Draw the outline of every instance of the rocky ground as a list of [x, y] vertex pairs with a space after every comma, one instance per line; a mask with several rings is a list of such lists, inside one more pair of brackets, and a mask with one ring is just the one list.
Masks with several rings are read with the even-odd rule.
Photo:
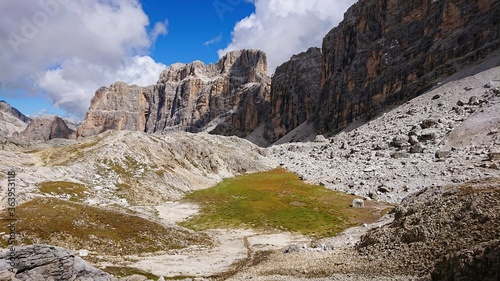
[[391, 110], [389, 110], [367, 123], [360, 120], [339, 134], [329, 139], [319, 137], [317, 142], [283, 144], [269, 148], [272, 157], [283, 167], [300, 175], [309, 182], [322, 184], [329, 188], [347, 192], [373, 199], [397, 203], [410, 194], [426, 187], [446, 185], [450, 183], [461, 183], [474, 179], [500, 176], [499, 163], [488, 159], [500, 151], [500, 90], [500, 68], [497, 67], [468, 78], [448, 83]]

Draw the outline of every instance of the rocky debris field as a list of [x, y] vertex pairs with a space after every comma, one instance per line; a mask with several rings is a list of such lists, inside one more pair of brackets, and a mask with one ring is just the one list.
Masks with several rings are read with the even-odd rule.
[[394, 203], [398, 203], [408, 195], [427, 187], [435, 187], [447, 185], [451, 183], [463, 183], [473, 179], [500, 177], [498, 154], [500, 149], [500, 68], [497, 67], [470, 77], [443, 85], [398, 107], [387, 111], [369, 122], [359, 120], [344, 131], [328, 139], [319, 136], [316, 143], [292, 143], [274, 146], [269, 149], [272, 158], [279, 162], [281, 166], [302, 176], [307, 181], [320, 184], [332, 189], [348, 192], [365, 197]]
[[394, 211], [395, 218], [393, 222], [380, 228], [373, 229], [363, 236], [356, 247], [360, 254], [372, 258], [374, 262], [382, 262], [395, 268], [394, 272], [402, 272], [419, 275], [434, 280], [497, 280], [500, 275], [500, 200], [500, 178], [475, 182], [471, 182], [458, 187], [428, 188], [418, 193], [408, 196]]

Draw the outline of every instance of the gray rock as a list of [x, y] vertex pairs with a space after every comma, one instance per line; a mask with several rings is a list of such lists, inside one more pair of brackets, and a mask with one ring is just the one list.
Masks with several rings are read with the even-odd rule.
[[409, 137], [409, 141], [411, 145], [415, 145], [415, 144], [419, 143], [418, 137], [416, 135], [412, 135]]
[[422, 144], [421, 143], [418, 143], [414, 144], [414, 145], [410, 147], [410, 153], [422, 153], [424, 150], [424, 148]]
[[409, 140], [408, 136], [404, 135], [397, 135], [399, 136], [395, 136], [392, 141], [391, 144], [396, 147], [402, 147], [408, 145], [408, 140]]
[[395, 159], [409, 158], [410, 156], [409, 154], [405, 152], [398, 151], [396, 152], [391, 153], [391, 157]]
[[438, 150], [440, 151], [436, 151], [435, 156], [436, 158], [441, 159], [447, 158], [450, 157], [451, 153], [451, 151], [446, 151]]
[[428, 128], [437, 126], [439, 123], [439, 121], [438, 120], [433, 118], [428, 118], [430, 119], [426, 119], [421, 122], [420, 126], [422, 129], [426, 129]]
[[360, 199], [354, 199], [352, 203], [352, 207], [355, 208], [364, 208], [364, 200]]
[[423, 142], [434, 140], [437, 138], [437, 131], [434, 129], [425, 129], [423, 130], [422, 130], [421, 134], [418, 139]]
[[488, 159], [491, 161], [496, 161], [500, 160], [500, 151], [493, 151], [488, 153]]
[[[86, 281], [112, 281], [117, 280], [112, 276], [88, 264], [74, 253], [64, 248], [36, 244], [35, 245], [16, 247], [16, 253], [17, 263], [14, 268], [15, 276], [18, 280], [63, 280]], [[0, 274], [7, 277], [9, 268], [7, 262], [9, 255], [9, 250], [0, 254]]]

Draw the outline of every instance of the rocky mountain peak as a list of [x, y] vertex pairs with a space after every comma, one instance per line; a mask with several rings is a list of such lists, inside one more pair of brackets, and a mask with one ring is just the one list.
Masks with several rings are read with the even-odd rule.
[[207, 131], [227, 135], [247, 136], [266, 120], [266, 108], [268, 100], [270, 79], [267, 72], [267, 60], [264, 52], [256, 50], [241, 50], [229, 52], [215, 65], [211, 64], [207, 65], [199, 61], [187, 64], [175, 63], [162, 72], [156, 85], [147, 87], [131, 86], [120, 82], [110, 86], [101, 88], [96, 92], [86, 117], [82, 124], [78, 129], [77, 136], [83, 137], [97, 134], [107, 130], [113, 129], [139, 131], [152, 133], [173, 130], [184, 130], [194, 132]]
[[45, 117], [35, 117], [28, 125], [24, 131], [19, 134], [20, 137], [32, 140], [39, 141], [46, 141], [52, 139], [58, 138], [67, 139], [71, 139], [75, 138], [75, 132], [69, 128], [65, 121], [61, 118], [57, 116], [47, 116]]
[[224, 74], [248, 78], [247, 82], [258, 82], [268, 79], [268, 75], [267, 58], [266, 54], [262, 51], [254, 49], [248, 50], [238, 50], [229, 52], [219, 60], [216, 65], [219, 71]]

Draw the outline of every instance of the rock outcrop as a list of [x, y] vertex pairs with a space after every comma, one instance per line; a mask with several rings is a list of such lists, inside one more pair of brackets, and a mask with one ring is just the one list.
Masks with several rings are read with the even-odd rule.
[[84, 137], [100, 133], [110, 129], [122, 129], [152, 133], [176, 129], [194, 132], [207, 131], [219, 134], [244, 137], [252, 132], [260, 124], [264, 122], [269, 100], [270, 82], [267, 71], [267, 59], [263, 52], [256, 50], [242, 50], [230, 52], [214, 65], [206, 65], [199, 61], [188, 64], [174, 64], [163, 71], [156, 85], [146, 87], [132, 86], [119, 82], [108, 88], [104, 87], [98, 90], [93, 98], [85, 119], [77, 131], [78, 137]]
[[320, 90], [321, 50], [318, 48], [310, 48], [308, 51], [294, 56], [287, 62], [278, 67], [272, 79], [270, 103], [270, 115], [265, 128], [265, 138], [272, 143], [276, 141], [303, 123], [312, 119], [318, 106], [318, 101]]
[[100, 281], [108, 281], [117, 280], [116, 278], [90, 265], [70, 251], [63, 248], [44, 245], [32, 245], [28, 246], [16, 247], [15, 258], [16, 256], [16, 264], [13, 269], [13, 273], [9, 272], [10, 267], [9, 263], [9, 250], [0, 254], [0, 274], [1, 280], [66, 280], [85, 281], [89, 280]]
[[31, 121], [31, 119], [23, 114], [18, 110], [10, 105], [6, 102], [2, 100], [0, 103], [0, 136], [10, 136], [15, 133], [23, 131], [27, 127], [27, 123]]
[[424, 276], [431, 272], [432, 280], [497, 280], [500, 276], [500, 242], [497, 231], [500, 226], [499, 214], [500, 208], [500, 192], [498, 179], [491, 179], [478, 182], [470, 182], [462, 186], [454, 187], [430, 188], [409, 196], [394, 210], [395, 218], [392, 223], [383, 227], [369, 231], [356, 247], [361, 254], [382, 259], [387, 263], [399, 266], [399, 270]]
[[75, 132], [68, 127], [66, 123], [62, 118], [55, 116], [49, 117], [35, 117], [28, 125], [24, 131], [19, 134], [20, 137], [31, 140], [38, 141], [46, 141], [52, 139], [58, 138], [65, 139], [71, 139], [75, 138]]
[[353, 5], [346, 13], [343, 21], [324, 38], [321, 74], [321, 94], [315, 124], [319, 133], [337, 132], [358, 118], [370, 116], [389, 105], [401, 103], [426, 91], [440, 78], [452, 74], [466, 65], [475, 62], [500, 47], [499, 18], [500, 2], [492, 0], [477, 0], [473, 1], [457, 0], [436, 1], [432, 0], [391, 1], [371, 0], [363, 0]]

